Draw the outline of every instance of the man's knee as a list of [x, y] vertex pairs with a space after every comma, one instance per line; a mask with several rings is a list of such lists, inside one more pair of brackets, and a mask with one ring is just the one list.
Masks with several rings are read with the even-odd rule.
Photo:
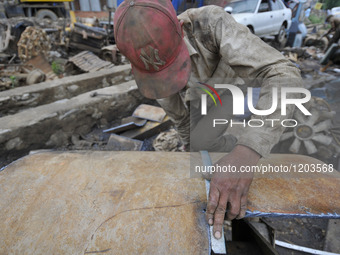
[[204, 136], [195, 134], [191, 134], [190, 141], [190, 147], [191, 151], [198, 151], [205, 150], [213, 152], [229, 152], [233, 149], [237, 142], [237, 138], [235, 136], [231, 135], [224, 135], [219, 137], [211, 138]]

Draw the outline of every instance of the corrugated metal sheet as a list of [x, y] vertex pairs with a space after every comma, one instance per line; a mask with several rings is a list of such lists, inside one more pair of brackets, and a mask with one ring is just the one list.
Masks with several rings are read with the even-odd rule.
[[78, 67], [82, 70], [86, 72], [94, 72], [105, 69], [110, 69], [114, 67], [115, 66], [111, 62], [105, 61], [101, 59], [91, 52], [87, 51], [84, 51], [69, 59], [69, 61]]

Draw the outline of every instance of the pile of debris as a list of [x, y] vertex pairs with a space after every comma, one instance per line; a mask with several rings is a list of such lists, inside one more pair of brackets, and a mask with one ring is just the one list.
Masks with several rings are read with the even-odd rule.
[[66, 76], [106, 69], [128, 62], [119, 52], [116, 46], [114, 45], [113, 32], [99, 27], [92, 27], [79, 23], [70, 24], [67, 19], [60, 19], [55, 21], [42, 19], [28, 18], [13, 18], [9, 19], [0, 19], [0, 70], [1, 74], [0, 83], [0, 90], [5, 90], [20, 86], [29, 85]]
[[103, 150], [118, 151], [143, 151], [147, 150], [166, 151], [184, 151], [177, 132], [173, 128], [171, 130], [172, 122], [161, 107], [145, 104], [140, 104], [134, 111], [131, 116], [123, 118], [114, 122], [113, 127], [105, 129], [98, 129], [85, 136], [74, 135], [71, 140], [73, 144], [70, 149], [78, 149], [99, 148]]

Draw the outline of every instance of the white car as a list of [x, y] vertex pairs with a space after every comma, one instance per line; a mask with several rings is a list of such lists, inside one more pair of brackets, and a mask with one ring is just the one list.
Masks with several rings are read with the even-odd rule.
[[225, 7], [225, 11], [229, 12], [234, 18], [237, 22], [242, 24], [248, 27], [252, 32], [260, 37], [275, 36], [277, 42], [283, 46], [287, 40], [286, 30], [290, 29], [291, 23], [292, 11], [284, 5], [281, 0], [237, 0], [230, 3]]
[[340, 17], [340, 7], [335, 7], [331, 9], [331, 15], [332, 15], [338, 18]]

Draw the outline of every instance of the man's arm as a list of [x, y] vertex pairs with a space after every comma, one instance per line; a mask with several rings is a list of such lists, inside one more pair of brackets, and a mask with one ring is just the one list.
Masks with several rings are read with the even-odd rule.
[[[211, 15], [219, 17], [214, 31], [215, 33], [216, 43], [223, 61], [230, 65], [237, 75], [246, 81], [248, 87], [254, 84], [261, 86], [259, 101], [254, 107], [259, 110], [266, 110], [271, 108], [273, 99], [272, 94], [273, 87], [277, 88], [279, 92], [282, 87], [302, 87], [300, 72], [296, 67], [279, 52], [265, 43], [258, 37], [252, 34], [249, 29], [242, 25], [237, 23], [230, 15], [223, 12], [223, 9], [216, 8]], [[238, 144], [246, 146], [252, 149], [264, 157], [268, 155], [273, 145], [277, 143], [284, 129], [280, 123], [282, 120], [291, 118], [294, 110], [294, 106], [288, 104], [286, 116], [281, 116], [281, 99], [279, 93], [278, 98], [278, 104], [276, 110], [271, 114], [267, 116], [252, 116], [253, 119], [276, 119], [274, 127], [270, 121], [265, 121], [264, 126], [260, 128], [256, 128], [248, 127], [244, 128], [244, 135], [238, 140]], [[290, 95], [289, 98], [297, 98], [301, 95]]]
[[[211, 180], [209, 198], [207, 209], [207, 220], [210, 225], [214, 225], [214, 235], [217, 239], [221, 238], [222, 229], [226, 211], [228, 211], [227, 216], [229, 220], [236, 218], [240, 219], [244, 217], [247, 209], [247, 199], [249, 188], [253, 178], [253, 173], [248, 173], [244, 174], [236, 173], [226, 175], [225, 173], [216, 173]], [[216, 163], [219, 165], [230, 165], [235, 166], [238, 170], [242, 166], [249, 166], [256, 165], [261, 156], [253, 150], [243, 145], [237, 145], [233, 150], [233, 151], [222, 158]]]
[[[272, 88], [277, 87], [279, 92], [281, 87], [301, 87], [302, 83], [299, 71], [296, 67], [282, 56], [282, 54], [266, 44], [259, 38], [251, 33], [248, 28], [239, 24], [228, 14], [219, 8], [214, 8], [209, 16], [213, 18], [216, 22], [211, 25], [212, 36], [216, 39], [216, 46], [222, 58], [235, 72], [239, 76], [252, 84], [256, 83], [261, 85], [261, 91], [259, 100], [255, 108], [259, 110], [266, 110], [272, 107]], [[219, 173], [214, 175], [211, 182], [210, 197], [208, 203], [207, 218], [210, 224], [214, 224], [214, 233], [216, 238], [220, 237], [225, 209], [228, 211], [227, 217], [231, 219], [243, 217], [245, 213], [247, 200], [247, 196], [253, 175], [223, 173]], [[260, 128], [245, 127], [242, 137], [239, 138], [237, 145], [233, 151], [221, 159], [217, 164], [234, 165], [238, 171], [241, 166], [256, 165], [260, 157], [266, 157], [269, 153], [273, 145], [277, 143], [284, 129], [280, 122], [284, 119], [288, 119], [292, 117], [294, 109], [293, 105], [288, 107], [286, 116], [281, 116], [280, 99], [280, 95], [277, 110], [268, 116], [252, 116], [253, 119], [275, 119], [275, 126], [271, 127], [271, 122], [267, 122]], [[295, 98], [299, 96], [297, 95], [289, 98]]]

